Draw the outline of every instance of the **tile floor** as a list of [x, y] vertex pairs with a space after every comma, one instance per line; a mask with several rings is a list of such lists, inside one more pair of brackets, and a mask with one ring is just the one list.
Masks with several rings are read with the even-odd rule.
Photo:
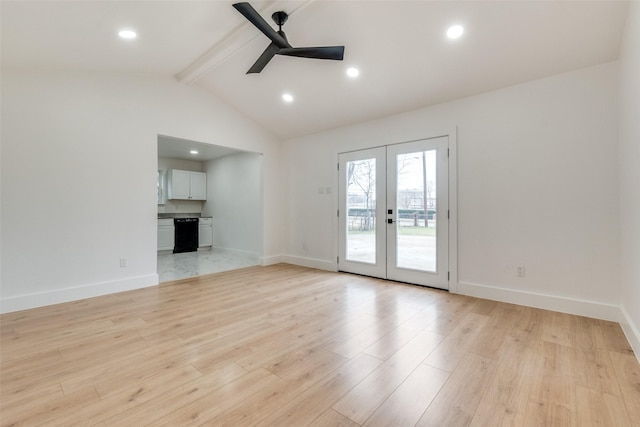
[[157, 269], [160, 283], [191, 277], [203, 275], [257, 265], [258, 265], [258, 259], [257, 255], [247, 254], [216, 249], [194, 251], [193, 252], [173, 254], [173, 253], [158, 254]]

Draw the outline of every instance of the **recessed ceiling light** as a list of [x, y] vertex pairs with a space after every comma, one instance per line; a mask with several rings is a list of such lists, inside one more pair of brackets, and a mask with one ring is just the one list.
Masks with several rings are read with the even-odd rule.
[[195, 155], [199, 153], [198, 152], [197, 150], [191, 150], [190, 153], [191, 154]]
[[359, 71], [358, 69], [354, 67], [349, 67], [346, 72], [348, 76], [354, 78], [358, 76], [359, 75]]
[[118, 32], [119, 37], [123, 38], [124, 39], [133, 39], [137, 37], [137, 35], [135, 31], [129, 30], [122, 30]]
[[294, 99], [292, 95], [288, 93], [286, 93], [282, 95], [282, 99], [286, 102], [291, 103], [293, 100]]
[[460, 25], [452, 25], [447, 31], [447, 36], [451, 39], [456, 39], [460, 37], [461, 37], [464, 32], [464, 28]]

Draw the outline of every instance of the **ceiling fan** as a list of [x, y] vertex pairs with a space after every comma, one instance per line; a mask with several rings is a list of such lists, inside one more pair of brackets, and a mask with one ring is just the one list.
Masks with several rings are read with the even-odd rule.
[[233, 4], [234, 8], [271, 40], [271, 43], [247, 72], [247, 74], [254, 73], [260, 73], [268, 63], [276, 54], [290, 56], [308, 58], [338, 60], [343, 60], [344, 52], [344, 46], [301, 47], [292, 47], [289, 43], [284, 32], [282, 31], [282, 27], [288, 18], [288, 14], [282, 11], [278, 11], [272, 14], [272, 18], [279, 28], [277, 32], [269, 25], [249, 3], [245, 2]]

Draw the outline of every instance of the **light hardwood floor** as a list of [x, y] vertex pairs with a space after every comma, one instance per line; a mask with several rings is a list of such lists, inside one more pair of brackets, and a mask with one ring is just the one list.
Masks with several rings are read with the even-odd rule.
[[145, 425], [312, 426], [640, 426], [640, 367], [618, 324], [452, 294], [434, 290], [346, 274], [332, 273], [281, 264], [268, 267], [256, 267], [167, 283], [160, 286], [15, 313], [1, 315], [0, 425], [67, 425], [140, 426]]

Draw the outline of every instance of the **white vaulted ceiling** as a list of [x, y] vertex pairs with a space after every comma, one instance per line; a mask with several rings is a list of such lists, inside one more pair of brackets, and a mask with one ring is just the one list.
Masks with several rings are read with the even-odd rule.
[[[616, 59], [629, 2], [607, 1], [347, 1], [271, 1], [251, 2], [271, 25], [271, 12], [282, 9], [292, 14], [283, 28], [293, 46], [346, 45], [344, 62], [276, 56], [260, 74], [244, 74], [270, 42], [231, 6], [231, 1], [1, 1], [2, 46], [2, 67], [64, 69], [171, 75], [182, 83], [203, 87], [282, 138], [298, 136], [476, 94]], [[464, 37], [454, 41], [447, 39], [445, 31], [453, 23], [465, 26]], [[126, 41], [117, 38], [117, 30], [127, 27], [137, 30], [138, 39]], [[344, 74], [349, 65], [360, 68], [360, 76], [353, 80]], [[291, 104], [282, 103], [281, 94], [286, 91], [296, 98]]]

